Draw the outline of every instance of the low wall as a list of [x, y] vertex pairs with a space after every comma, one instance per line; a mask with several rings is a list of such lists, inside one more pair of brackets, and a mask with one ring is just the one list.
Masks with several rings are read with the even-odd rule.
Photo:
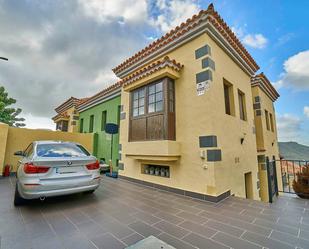
[[14, 156], [14, 152], [20, 150], [24, 150], [32, 142], [38, 140], [55, 140], [70, 141], [79, 143], [83, 145], [88, 151], [92, 153], [93, 145], [93, 135], [91, 134], [74, 133], [68, 132], [53, 131], [38, 129], [14, 128], [0, 122], [0, 176], [3, 172], [3, 167], [8, 164], [13, 166], [13, 172], [16, 171], [17, 164], [20, 157]]

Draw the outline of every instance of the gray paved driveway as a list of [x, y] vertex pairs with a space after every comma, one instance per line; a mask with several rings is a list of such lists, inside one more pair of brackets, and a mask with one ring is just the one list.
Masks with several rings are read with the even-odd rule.
[[280, 197], [274, 205], [232, 197], [216, 205], [182, 196], [149, 188], [131, 183], [124, 180], [117, 180], [104, 177], [100, 188], [92, 195], [76, 195], [46, 200], [42, 203], [38, 201], [33, 202], [26, 206], [15, 208], [12, 204], [15, 178], [0, 178], [0, 223], [1, 249], [33, 248], [48, 249], [54, 248], [79, 249], [97, 248], [112, 249], [123, 248], [151, 235], [155, 236], [178, 249], [211, 248], [274, 248], [278, 249], [293, 248], [309, 248], [309, 202], [296, 198]]

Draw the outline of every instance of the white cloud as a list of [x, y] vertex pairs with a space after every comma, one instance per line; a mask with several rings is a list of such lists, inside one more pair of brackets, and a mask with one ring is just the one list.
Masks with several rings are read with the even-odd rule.
[[265, 47], [268, 42], [267, 38], [264, 35], [260, 34], [248, 34], [243, 37], [242, 42], [246, 45], [255, 48], [261, 49]]
[[277, 43], [276, 45], [279, 46], [281, 46], [287, 43], [295, 37], [295, 34], [293, 33], [288, 33], [286, 34], [285, 34], [278, 38]]
[[280, 115], [277, 117], [277, 121], [278, 133], [279, 141], [296, 141], [300, 140], [301, 128], [301, 126], [302, 120], [298, 117], [294, 115], [285, 113], [287, 114]]
[[31, 114], [21, 114], [21, 117], [24, 117], [25, 119], [26, 128], [35, 129], [46, 129], [55, 130], [55, 125], [51, 118], [44, 117], [34, 116]]
[[281, 74], [280, 79], [274, 84], [283, 87], [288, 87], [300, 90], [309, 90], [309, 50], [307, 50], [297, 53], [297, 54], [290, 57], [285, 61], [283, 65], [284, 67], [284, 72]]
[[170, 0], [172, 1], [164, 0], [159, 0], [156, 4], [157, 8], [160, 10], [160, 15], [159, 15], [150, 22], [161, 31], [166, 32], [175, 27], [186, 20], [199, 12], [200, 8], [197, 2], [193, 0]]
[[79, 0], [79, 2], [83, 8], [85, 14], [96, 19], [99, 22], [105, 22], [111, 19], [118, 18], [123, 19], [124, 22], [142, 22], [146, 21], [147, 17], [147, 4], [146, 0]]
[[309, 106], [305, 106], [304, 109], [304, 113], [307, 118], [309, 118]]

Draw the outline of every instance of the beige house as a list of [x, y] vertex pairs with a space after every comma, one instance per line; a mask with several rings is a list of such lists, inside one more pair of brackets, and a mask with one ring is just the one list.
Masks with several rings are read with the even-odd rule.
[[54, 109], [58, 113], [51, 119], [55, 122], [56, 126], [56, 130], [60, 131], [69, 132], [78, 132], [78, 126], [79, 114], [76, 107], [87, 100], [87, 98], [80, 99], [73, 97], [71, 97], [63, 103]]
[[231, 195], [260, 200], [267, 200], [267, 176], [265, 179], [265, 158], [279, 158], [277, 139], [275, 114], [273, 103], [279, 95], [263, 74], [255, 76], [259, 67], [231, 30], [214, 9], [212, 4], [207, 9], [202, 11], [154, 42], [113, 69], [116, 75], [121, 78], [122, 90], [121, 94], [120, 151], [119, 175], [123, 178], [178, 193], [216, 202]]

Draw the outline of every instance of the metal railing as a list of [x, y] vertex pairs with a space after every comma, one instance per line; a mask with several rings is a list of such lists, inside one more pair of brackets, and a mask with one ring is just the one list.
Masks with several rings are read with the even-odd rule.
[[283, 160], [278, 160], [279, 165], [280, 163], [282, 182], [282, 191], [280, 192], [291, 193], [295, 193], [294, 189], [293, 188], [293, 182], [298, 180], [298, 173], [302, 172], [303, 167], [309, 167], [309, 161], [303, 160], [285, 160], [281, 159]]

